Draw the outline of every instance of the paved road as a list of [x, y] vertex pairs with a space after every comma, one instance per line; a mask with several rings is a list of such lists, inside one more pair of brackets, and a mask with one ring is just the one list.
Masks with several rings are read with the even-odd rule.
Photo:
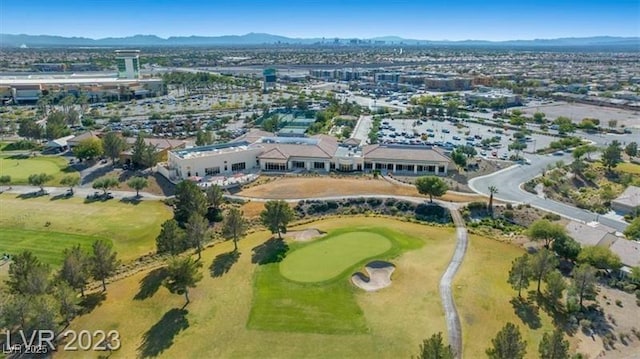
[[462, 333], [460, 321], [456, 308], [451, 288], [452, 281], [463, 261], [468, 245], [468, 241], [467, 230], [464, 222], [458, 210], [453, 209], [451, 212], [452, 217], [456, 226], [457, 242], [455, 250], [451, 260], [447, 268], [440, 281], [440, 293], [443, 306], [445, 313], [449, 342], [455, 353], [457, 358], [462, 358]]
[[[9, 189], [5, 188], [4, 192], [8, 193], [23, 194], [36, 193], [39, 189], [38, 187], [30, 186], [13, 186]], [[134, 199], [135, 195], [135, 191], [121, 191], [114, 190], [108, 191], [115, 199]], [[74, 197], [84, 198], [88, 195], [94, 194], [95, 192], [102, 193], [102, 190], [97, 191], [91, 188], [77, 187], [74, 190]], [[44, 187], [44, 189], [48, 194], [48, 196], [53, 197], [63, 195], [67, 192], [68, 187]], [[167, 198], [167, 197], [140, 191], [140, 197], [135, 200], [161, 200]]]
[[558, 214], [564, 217], [584, 222], [591, 222], [596, 221], [606, 226], [613, 228], [618, 231], [624, 231], [628, 224], [624, 222], [582, 209], [577, 208], [569, 205], [548, 199], [541, 198], [520, 188], [521, 184], [541, 174], [544, 169], [549, 165], [561, 160], [566, 163], [572, 162], [572, 158], [570, 154], [566, 154], [562, 156], [525, 156], [532, 160], [532, 165], [515, 165], [501, 171], [485, 176], [475, 178], [469, 181], [469, 186], [473, 191], [489, 196], [488, 187], [495, 186], [499, 191], [494, 197], [500, 200], [513, 203], [519, 203], [527, 204], [540, 209]]

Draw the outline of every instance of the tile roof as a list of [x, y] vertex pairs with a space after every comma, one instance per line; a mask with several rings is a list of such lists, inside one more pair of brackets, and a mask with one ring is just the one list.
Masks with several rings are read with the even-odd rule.
[[621, 195], [611, 202], [616, 203], [631, 207], [636, 207], [640, 206], [640, 187], [633, 186], [629, 186]]
[[412, 161], [446, 162], [450, 162], [449, 158], [432, 148], [416, 146], [391, 146], [375, 144], [375, 145], [364, 146], [363, 151], [363, 156], [367, 159], [397, 160]]

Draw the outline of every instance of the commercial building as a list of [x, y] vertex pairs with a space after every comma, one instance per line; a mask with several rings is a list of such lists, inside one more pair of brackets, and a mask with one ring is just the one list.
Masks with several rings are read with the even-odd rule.
[[18, 104], [35, 102], [46, 92], [53, 94], [60, 92], [75, 94], [84, 93], [92, 102], [101, 101], [128, 99], [162, 95], [164, 91], [163, 81], [157, 78], [141, 79], [123, 79], [114, 77], [110, 74], [88, 74], [84, 76], [72, 74], [62, 75], [40, 75], [0, 77], [0, 97], [5, 101], [10, 101]]
[[404, 84], [408, 84], [416, 86], [423, 86], [427, 89], [441, 91], [462, 91], [471, 89], [472, 83], [472, 79], [469, 78], [457, 77], [426, 75], [405, 75], [400, 77], [400, 83]]
[[138, 79], [140, 76], [140, 62], [139, 60], [140, 50], [116, 50], [116, 61], [118, 72], [118, 79]]
[[159, 171], [171, 180], [182, 180], [193, 176], [200, 177], [216, 176], [220, 175], [229, 176], [239, 172], [269, 172], [312, 171], [325, 172], [332, 171], [347, 172], [360, 171], [369, 172], [375, 170], [386, 172], [410, 175], [446, 175], [450, 160], [440, 152], [427, 146], [391, 145], [369, 145], [362, 147], [357, 142], [347, 141], [340, 143], [334, 137], [322, 134], [309, 137], [282, 137], [261, 131], [252, 131], [233, 142], [223, 144], [197, 147], [168, 152], [168, 161]]
[[493, 102], [498, 102], [504, 106], [515, 106], [521, 104], [521, 98], [510, 90], [502, 89], [497, 89], [486, 87], [478, 87], [476, 90], [470, 93], [465, 93], [464, 95], [465, 101], [469, 104], [476, 104], [480, 102], [485, 102], [490, 105]]

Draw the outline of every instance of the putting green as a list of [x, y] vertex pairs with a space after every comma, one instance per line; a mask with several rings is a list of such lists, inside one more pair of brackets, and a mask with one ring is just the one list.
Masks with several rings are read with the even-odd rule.
[[335, 235], [292, 252], [280, 263], [280, 273], [286, 278], [294, 281], [307, 283], [327, 281], [336, 277], [346, 270], [362, 261], [384, 253], [392, 248], [392, 242], [383, 235], [366, 231], [355, 231]]

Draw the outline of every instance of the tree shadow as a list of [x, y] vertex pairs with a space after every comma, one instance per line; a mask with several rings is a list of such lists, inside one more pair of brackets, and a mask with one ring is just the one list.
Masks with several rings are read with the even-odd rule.
[[285, 257], [289, 247], [283, 240], [279, 239], [271, 238], [262, 244], [257, 246], [252, 249], [253, 252], [252, 257], [252, 263], [261, 265], [278, 262], [282, 261]]
[[135, 196], [129, 197], [124, 197], [120, 199], [120, 202], [127, 204], [137, 205], [142, 202], [141, 198], [143, 197], [138, 197], [134, 195]]
[[551, 317], [554, 325], [569, 334], [575, 334], [575, 329], [569, 322], [567, 313], [563, 305], [558, 301], [552, 299], [547, 296], [535, 293], [531, 293], [530, 297], [530, 301], [535, 300], [539, 307]]
[[537, 329], [542, 326], [540, 318], [538, 309], [533, 302], [527, 299], [517, 297], [513, 297], [510, 302], [512, 304], [515, 314], [526, 324], [532, 329]]
[[69, 191], [65, 191], [65, 192], [59, 194], [51, 197], [50, 199], [51, 201], [68, 199], [73, 198], [73, 193], [72, 195]]
[[151, 297], [155, 294], [162, 284], [163, 280], [166, 278], [167, 274], [166, 268], [161, 268], [155, 269], [150, 272], [140, 281], [140, 285], [139, 292], [134, 296], [134, 300], [143, 300]]
[[48, 195], [49, 194], [46, 190], [42, 191], [40, 190], [35, 191], [21, 194], [20, 194], [16, 197], [22, 199], [27, 199], [36, 198]]
[[209, 268], [212, 277], [220, 277], [229, 271], [232, 266], [237, 262], [241, 254], [240, 252], [236, 251], [230, 251], [232, 252], [223, 253], [216, 256]]
[[93, 171], [88, 174], [83, 178], [81, 178], [81, 185], [85, 185], [90, 183], [99, 178], [107, 174], [113, 170], [115, 168], [111, 165], [107, 165], [99, 168]]
[[82, 315], [87, 314], [91, 312], [96, 308], [101, 305], [106, 298], [106, 293], [101, 291], [100, 292], [96, 292], [88, 294], [81, 300], [80, 305], [82, 307], [81, 312]]
[[164, 314], [164, 316], [145, 333], [141, 344], [138, 348], [139, 358], [156, 357], [167, 349], [172, 346], [174, 337], [181, 331], [185, 330], [189, 327], [189, 323], [186, 317], [188, 310], [173, 308]]

